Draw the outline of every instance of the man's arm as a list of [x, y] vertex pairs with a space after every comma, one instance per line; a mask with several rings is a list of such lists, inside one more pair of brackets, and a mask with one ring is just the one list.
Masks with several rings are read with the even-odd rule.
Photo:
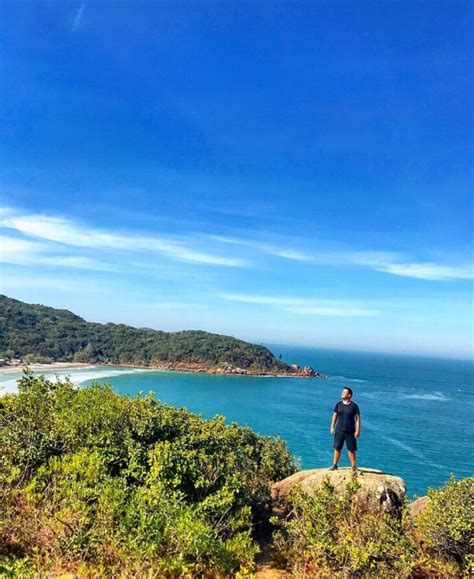
[[355, 436], [357, 439], [360, 435], [361, 429], [361, 419], [359, 414], [355, 416], [356, 424], [355, 432]]
[[334, 434], [334, 430], [338, 417], [338, 416], [337, 412], [334, 412], [332, 417], [330, 429], [330, 433], [333, 435]]

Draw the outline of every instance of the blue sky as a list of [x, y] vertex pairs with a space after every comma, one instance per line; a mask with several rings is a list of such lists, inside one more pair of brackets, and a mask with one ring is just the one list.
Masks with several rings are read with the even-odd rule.
[[81, 2], [4, 2], [0, 46], [2, 54], [0, 195], [1, 293], [27, 301], [68, 308], [89, 320], [121, 322], [167, 330], [204, 329], [261, 342], [472, 357], [473, 338], [472, 75], [470, 67], [473, 14], [470, 2]]

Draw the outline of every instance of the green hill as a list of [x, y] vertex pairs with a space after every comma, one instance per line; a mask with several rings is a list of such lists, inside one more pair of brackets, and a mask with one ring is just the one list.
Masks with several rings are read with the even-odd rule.
[[139, 329], [123, 324], [102, 324], [88, 322], [69, 311], [35, 304], [29, 304], [4, 296], [0, 296], [0, 357], [21, 359], [26, 362], [79, 362], [124, 364], [150, 366], [167, 366], [171, 368], [210, 369], [223, 368], [230, 371], [240, 368], [246, 372], [290, 373], [294, 371], [289, 365], [276, 359], [266, 347], [249, 343], [235, 338], [201, 331], [164, 332], [147, 328]]

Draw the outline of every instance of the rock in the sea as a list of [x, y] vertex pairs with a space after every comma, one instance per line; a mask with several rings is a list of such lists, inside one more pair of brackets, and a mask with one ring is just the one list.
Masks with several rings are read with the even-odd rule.
[[[406, 493], [406, 484], [402, 478], [373, 469], [361, 468], [358, 472], [357, 480], [361, 486], [357, 493], [357, 499], [365, 510], [378, 514], [387, 513], [400, 516]], [[305, 492], [311, 495], [322, 484], [324, 480], [328, 480], [338, 494], [342, 494], [347, 484], [352, 478], [352, 470], [348, 468], [341, 468], [333, 472], [326, 469], [315, 469], [298, 472], [274, 484], [272, 488], [272, 497], [275, 510], [280, 512], [285, 511], [289, 493], [297, 485]]]

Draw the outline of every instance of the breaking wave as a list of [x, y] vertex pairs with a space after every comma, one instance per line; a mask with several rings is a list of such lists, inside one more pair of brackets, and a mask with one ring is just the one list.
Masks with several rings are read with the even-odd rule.
[[[80, 385], [92, 380], [119, 376], [129, 374], [152, 372], [152, 369], [142, 369], [138, 368], [124, 369], [99, 368], [92, 366], [80, 370], [68, 369], [59, 369], [54, 372], [37, 371], [33, 372], [36, 375], [44, 374], [47, 379], [53, 382], [68, 377], [75, 385]], [[18, 392], [17, 381], [22, 375], [18, 375], [17, 377], [0, 382], [0, 395], [10, 393]]]
[[332, 376], [332, 378], [339, 380], [343, 380], [347, 382], [356, 383], [364, 383], [368, 382], [368, 380], [355, 378], [350, 378], [340, 375], [336, 375], [338, 376]]

